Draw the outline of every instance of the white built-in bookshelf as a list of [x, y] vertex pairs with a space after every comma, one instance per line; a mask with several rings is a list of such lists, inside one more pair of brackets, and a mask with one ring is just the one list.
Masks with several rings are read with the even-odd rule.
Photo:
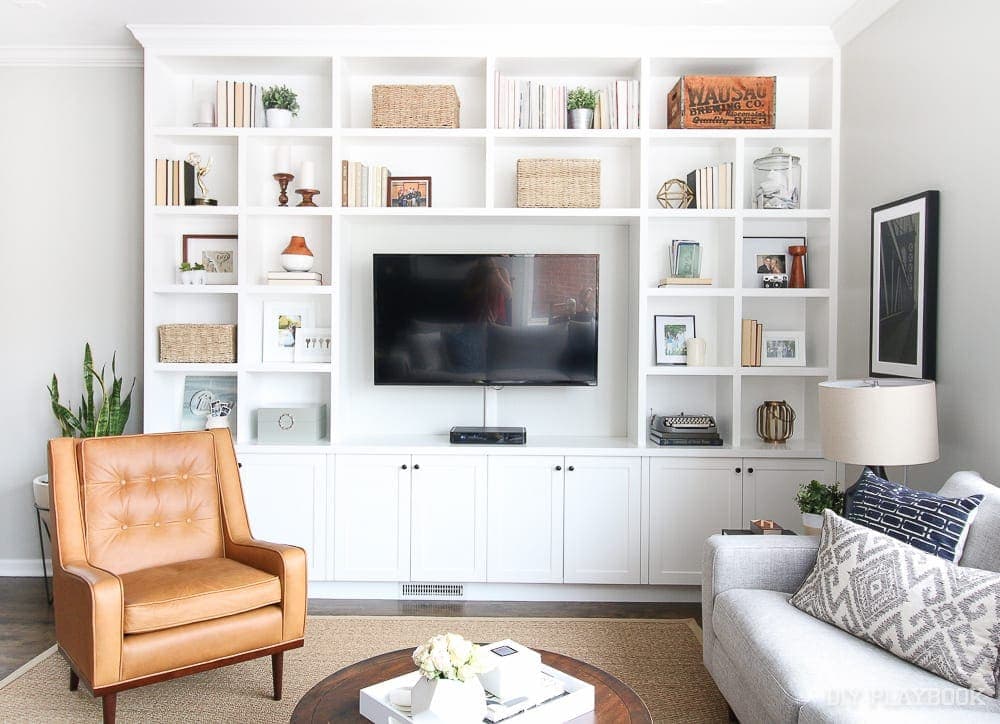
[[[378, 448], [405, 438], [449, 450], [444, 435], [452, 424], [482, 424], [484, 399], [480, 389], [374, 387], [372, 379], [371, 254], [380, 251], [596, 252], [601, 254], [600, 381], [595, 389], [505, 389], [486, 393], [486, 419], [492, 424], [527, 425], [530, 445], [657, 456], [818, 457], [817, 383], [835, 376], [836, 349], [839, 117], [839, 52], [831, 39], [734, 30], [688, 36], [678, 31], [622, 30], [609, 43], [599, 30], [548, 41], [537, 29], [524, 33], [430, 29], [418, 39], [391, 28], [266, 29], [133, 27], [145, 50], [145, 430], [176, 430], [185, 375], [236, 375], [239, 403], [234, 431], [239, 449], [289, 453]], [[640, 81], [640, 129], [599, 131], [495, 129], [495, 78], [497, 72], [510, 77], [596, 87], [619, 78]], [[667, 91], [684, 74], [777, 75], [777, 122], [773, 130], [666, 130]], [[601, 159], [601, 209], [519, 209], [515, 203], [515, 161], [529, 156]], [[298, 93], [302, 111], [289, 129], [192, 127], [200, 101], [213, 99], [217, 79], [288, 85]], [[388, 83], [448, 83], [456, 86], [461, 103], [461, 129], [370, 129], [370, 86]], [[263, 304], [272, 299], [304, 299], [315, 303], [318, 326], [331, 326], [336, 346], [330, 363], [266, 363], [261, 356]], [[341, 208], [339, 173], [342, 159], [387, 166], [396, 174], [433, 177], [433, 206], [427, 209]], [[237, 323], [238, 361], [232, 364], [159, 364], [157, 326], [177, 322]], [[222, 286], [182, 286], [174, 282], [182, 234], [238, 234], [237, 284]], [[743, 238], [755, 236], [807, 237], [807, 289], [759, 289], [749, 273]], [[329, 436], [315, 446], [272, 448], [258, 445], [253, 412], [261, 406], [316, 404], [329, 406]], [[733, 161], [736, 209], [661, 209], [655, 196], [662, 183], [704, 165]], [[160, 207], [153, 204], [153, 158], [183, 158], [192, 150], [215, 162], [207, 180], [217, 207]], [[793, 211], [751, 210], [752, 161], [778, 145], [803, 159], [802, 208]], [[808, 362], [804, 367], [740, 367], [742, 318], [757, 318], [770, 330], [805, 330]], [[727, 445], [721, 449], [659, 449], [645, 441], [649, 411], [714, 414]], [[697, 334], [708, 341], [706, 367], [655, 366], [652, 334], [655, 314], [696, 314]], [[318, 208], [296, 208], [299, 197], [289, 191], [290, 207], [278, 208], [273, 158], [280, 145], [290, 145], [293, 168], [312, 160], [317, 172]], [[280, 268], [277, 257], [293, 234], [305, 236], [325, 281], [322, 287], [266, 286], [266, 273]], [[672, 239], [700, 240], [709, 287], [661, 287]], [[798, 414], [794, 438], [778, 448], [757, 441], [753, 416], [759, 403], [772, 399], [787, 400]]]

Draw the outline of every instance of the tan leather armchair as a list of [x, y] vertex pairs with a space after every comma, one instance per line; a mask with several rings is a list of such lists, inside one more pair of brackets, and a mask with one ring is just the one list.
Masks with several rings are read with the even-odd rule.
[[81, 439], [61, 438], [49, 442], [56, 636], [59, 648], [71, 666], [70, 689], [75, 691], [81, 679], [94, 695], [103, 697], [104, 723], [115, 721], [116, 692], [270, 654], [275, 700], [281, 699], [282, 652], [303, 645], [306, 607], [306, 556], [301, 548], [258, 541], [251, 536], [230, 431], [224, 430]]

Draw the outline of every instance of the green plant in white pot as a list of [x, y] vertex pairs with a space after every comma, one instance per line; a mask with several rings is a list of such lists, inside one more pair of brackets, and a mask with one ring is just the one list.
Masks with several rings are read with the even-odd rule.
[[830, 509], [839, 514], [843, 511], [845, 496], [836, 483], [826, 485], [816, 480], [812, 480], [807, 484], [801, 485], [796, 495], [796, 501], [802, 514], [802, 520], [806, 535], [819, 535], [822, 524], [822, 515], [824, 510]]
[[581, 86], [569, 91], [568, 96], [567, 109], [569, 113], [569, 129], [592, 129], [594, 120], [594, 110], [596, 106], [597, 96], [593, 90]]
[[267, 87], [262, 93], [261, 98], [265, 113], [267, 126], [271, 128], [290, 128], [292, 116], [298, 116], [299, 106], [296, 93], [284, 85]]

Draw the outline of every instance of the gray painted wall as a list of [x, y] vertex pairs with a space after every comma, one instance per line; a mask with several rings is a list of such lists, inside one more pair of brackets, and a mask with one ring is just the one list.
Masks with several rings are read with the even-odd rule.
[[909, 468], [909, 483], [933, 491], [955, 470], [974, 469], [993, 482], [1000, 481], [1000, 447], [996, 435], [1000, 418], [1000, 384], [996, 373], [1000, 344], [1000, 241], [997, 237], [997, 182], [1000, 165], [1000, 137], [997, 133], [1000, 99], [997, 89], [996, 29], [1000, 21], [1000, 5], [992, 0], [967, 0], [957, 5], [929, 0], [903, 0], [843, 48], [841, 249], [838, 363], [841, 377], [863, 377], [868, 370], [867, 325], [855, 321], [867, 319], [869, 302], [870, 208], [929, 188], [941, 191], [938, 357], [937, 371], [941, 457], [937, 463]]
[[[0, 67], [0, 83], [5, 99], [0, 128], [4, 158], [0, 168], [0, 242], [4, 264], [0, 285], [0, 306], [6, 326], [0, 358], [0, 378], [5, 399], [0, 432], [0, 553], [7, 571], [38, 575], [38, 545], [30, 482], [33, 477], [46, 471], [46, 440], [59, 432], [50, 411], [46, 386], [53, 372], [58, 374], [64, 399], [78, 400], [82, 389], [81, 365], [85, 340], [91, 342], [98, 364], [118, 351], [118, 371], [130, 379], [141, 371], [142, 227], [142, 76], [139, 68], [28, 68]], [[142, 404], [135, 405], [129, 429], [138, 430]]]

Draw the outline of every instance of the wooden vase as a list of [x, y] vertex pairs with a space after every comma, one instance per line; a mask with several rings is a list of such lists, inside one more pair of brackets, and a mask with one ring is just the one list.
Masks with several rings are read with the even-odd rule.
[[804, 245], [796, 245], [788, 247], [788, 253], [793, 257], [789, 279], [789, 288], [806, 288], [806, 283], [804, 265], [804, 257], [807, 252], [807, 247]]
[[292, 236], [287, 247], [281, 253], [280, 258], [282, 266], [286, 271], [293, 272], [303, 272], [311, 270], [314, 262], [313, 252], [308, 248], [304, 236]]

